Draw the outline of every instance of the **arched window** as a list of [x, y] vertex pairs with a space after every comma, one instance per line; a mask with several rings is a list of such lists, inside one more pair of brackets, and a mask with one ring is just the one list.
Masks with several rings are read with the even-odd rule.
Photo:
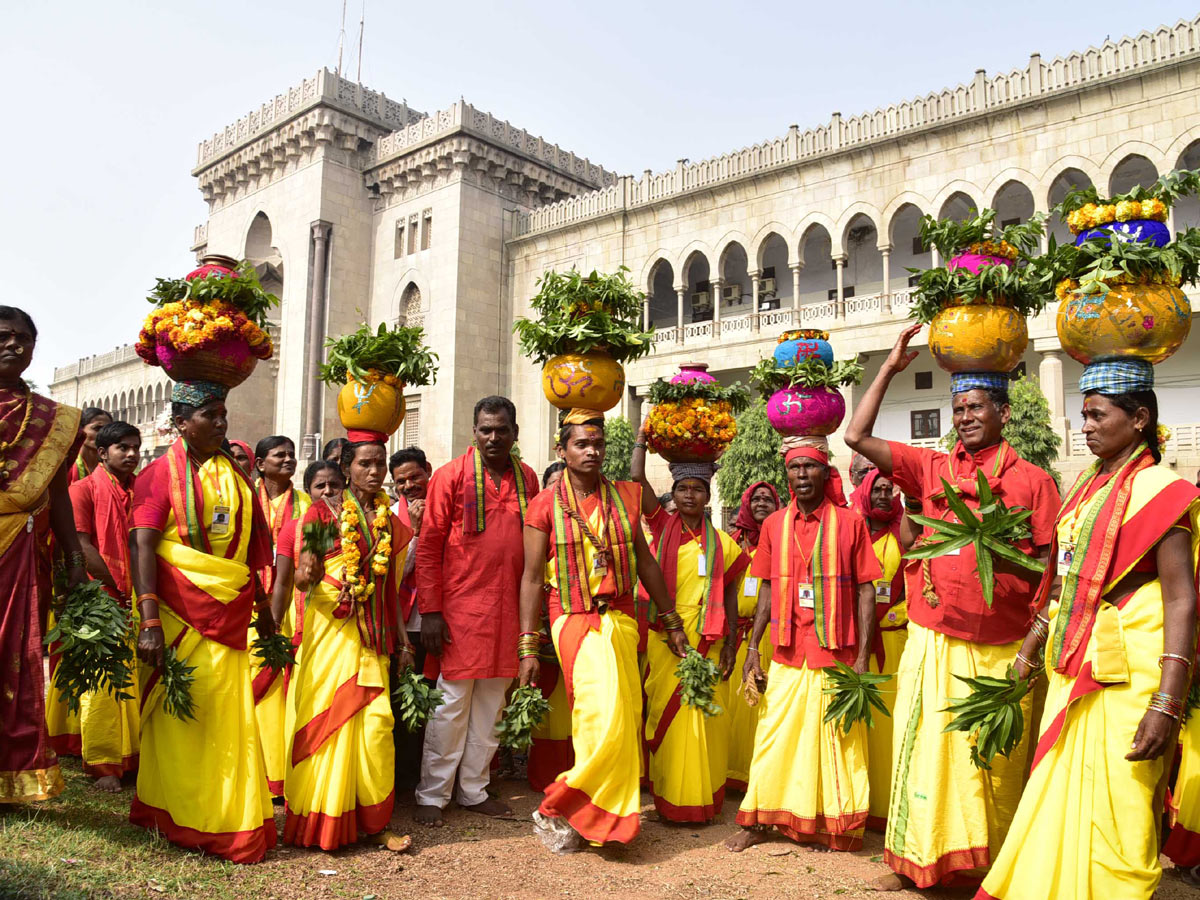
[[404, 322], [408, 327], [423, 327], [423, 311], [421, 290], [415, 282], [410, 282], [405, 288], [401, 296], [401, 309]]

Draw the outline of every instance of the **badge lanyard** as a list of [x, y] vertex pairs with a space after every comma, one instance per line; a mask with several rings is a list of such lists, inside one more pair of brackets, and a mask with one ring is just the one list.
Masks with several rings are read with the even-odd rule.
[[217, 503], [214, 507], [210, 527], [213, 534], [224, 534], [228, 532], [230, 521], [231, 506], [225, 504], [219, 478], [212, 473], [205, 470], [201, 465], [196, 468], [199, 475], [212, 487], [217, 497]]
[[682, 529], [689, 539], [695, 540], [700, 549], [698, 554], [697, 569], [698, 577], [702, 578], [707, 577], [707, 549], [705, 543], [704, 536], [705, 530], [702, 523], [700, 531], [698, 533], [691, 530], [681, 518], [680, 522]]

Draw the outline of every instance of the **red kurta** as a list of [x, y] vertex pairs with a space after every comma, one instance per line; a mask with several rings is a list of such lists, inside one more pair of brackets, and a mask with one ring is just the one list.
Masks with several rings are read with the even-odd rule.
[[136, 476], [131, 476], [126, 487], [122, 487], [101, 464], [86, 477], [70, 486], [70, 494], [73, 508], [76, 531], [88, 536], [98, 551], [123, 596], [124, 603], [128, 605], [132, 587], [132, 577], [128, 544], [129, 532], [129, 519]]
[[[1032, 615], [1032, 601], [1041, 576], [1032, 571], [997, 560], [995, 565], [993, 606], [989, 608], [984, 600], [978, 576], [974, 549], [970, 545], [956, 554], [933, 559], [930, 564], [936, 606], [924, 597], [922, 589], [909, 590], [907, 598], [908, 619], [924, 627], [952, 637], [988, 644], [1004, 644], [1024, 638]], [[1036, 547], [1049, 547], [1061, 501], [1056, 484], [1047, 472], [1018, 457], [1002, 475], [993, 493], [1009, 507], [1033, 510], [1033, 516], [1027, 521], [1034, 539], [1020, 542], [1016, 548], [1028, 554]], [[948, 506], [944, 498], [932, 499], [943, 491], [942, 478], [956, 484], [951, 469], [952, 456], [944, 453], [889, 441], [893, 464], [893, 480], [908, 496], [922, 498], [924, 516], [941, 519], [948, 517]], [[972, 455], [973, 463], [987, 475], [992, 475], [999, 444]], [[980, 505], [974, 497], [961, 495], [967, 506], [975, 510]], [[924, 586], [919, 566], [910, 587]]]
[[[451, 635], [440, 660], [441, 674], [449, 680], [513, 677], [517, 674], [518, 600], [520, 579], [523, 569], [523, 527], [513, 471], [505, 471], [498, 489], [488, 472], [484, 472], [485, 529], [478, 533], [464, 533], [463, 484], [473, 479], [473, 463], [467, 453], [435, 471], [429, 482], [416, 559], [417, 602], [420, 614], [442, 613]], [[538, 479], [532, 468], [521, 463], [528, 501], [538, 492]]]
[[[822, 515], [839, 515], [838, 574], [845, 572], [854, 592], [854, 607], [850, 610], [857, 632], [857, 585], [876, 581], [882, 574], [865, 525], [860, 517], [843, 508], [832, 507], [826, 499], [810, 514], [797, 513], [795, 535], [799, 552], [792, 552], [796, 565], [794, 581], [811, 580], [813, 555], [816, 551], [815, 543]], [[800, 607], [797, 597], [785, 598], [793, 604], [793, 636], [790, 646], [775, 646], [772, 661], [793, 667], [815, 669], [833, 666], [837, 659], [850, 666], [858, 653], [854, 645], [833, 650], [821, 647], [815, 627], [815, 617], [813, 608]], [[779, 539], [781, 519], [793, 509], [790, 504], [767, 517], [763, 524], [757, 548], [750, 570], [752, 576], [769, 581], [773, 576], [773, 554], [786, 551], [776, 545]], [[802, 554], [808, 561], [807, 566], [801, 558]]]

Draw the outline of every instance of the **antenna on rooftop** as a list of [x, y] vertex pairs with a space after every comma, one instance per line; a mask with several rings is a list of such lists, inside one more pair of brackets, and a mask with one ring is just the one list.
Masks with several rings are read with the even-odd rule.
[[347, 0], [343, 0], [341, 23], [339, 32], [338, 49], [338, 59], [336, 73], [340, 78], [342, 67], [343, 51], [343, 47], [345, 32], [345, 21]]
[[360, 85], [362, 81], [361, 68], [362, 70], [362, 59], [363, 41], [365, 21], [365, 0], [363, 0], [360, 18], [360, 30], [358, 51], [357, 74], [356, 80]]

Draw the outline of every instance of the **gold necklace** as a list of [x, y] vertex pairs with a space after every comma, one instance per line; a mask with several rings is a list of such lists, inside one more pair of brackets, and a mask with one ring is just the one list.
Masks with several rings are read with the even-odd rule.
[[32, 408], [32, 391], [27, 387], [25, 393], [25, 410], [23, 418], [16, 435], [9, 441], [0, 442], [0, 455], [5, 454], [20, 442], [24, 435], [31, 418]]

